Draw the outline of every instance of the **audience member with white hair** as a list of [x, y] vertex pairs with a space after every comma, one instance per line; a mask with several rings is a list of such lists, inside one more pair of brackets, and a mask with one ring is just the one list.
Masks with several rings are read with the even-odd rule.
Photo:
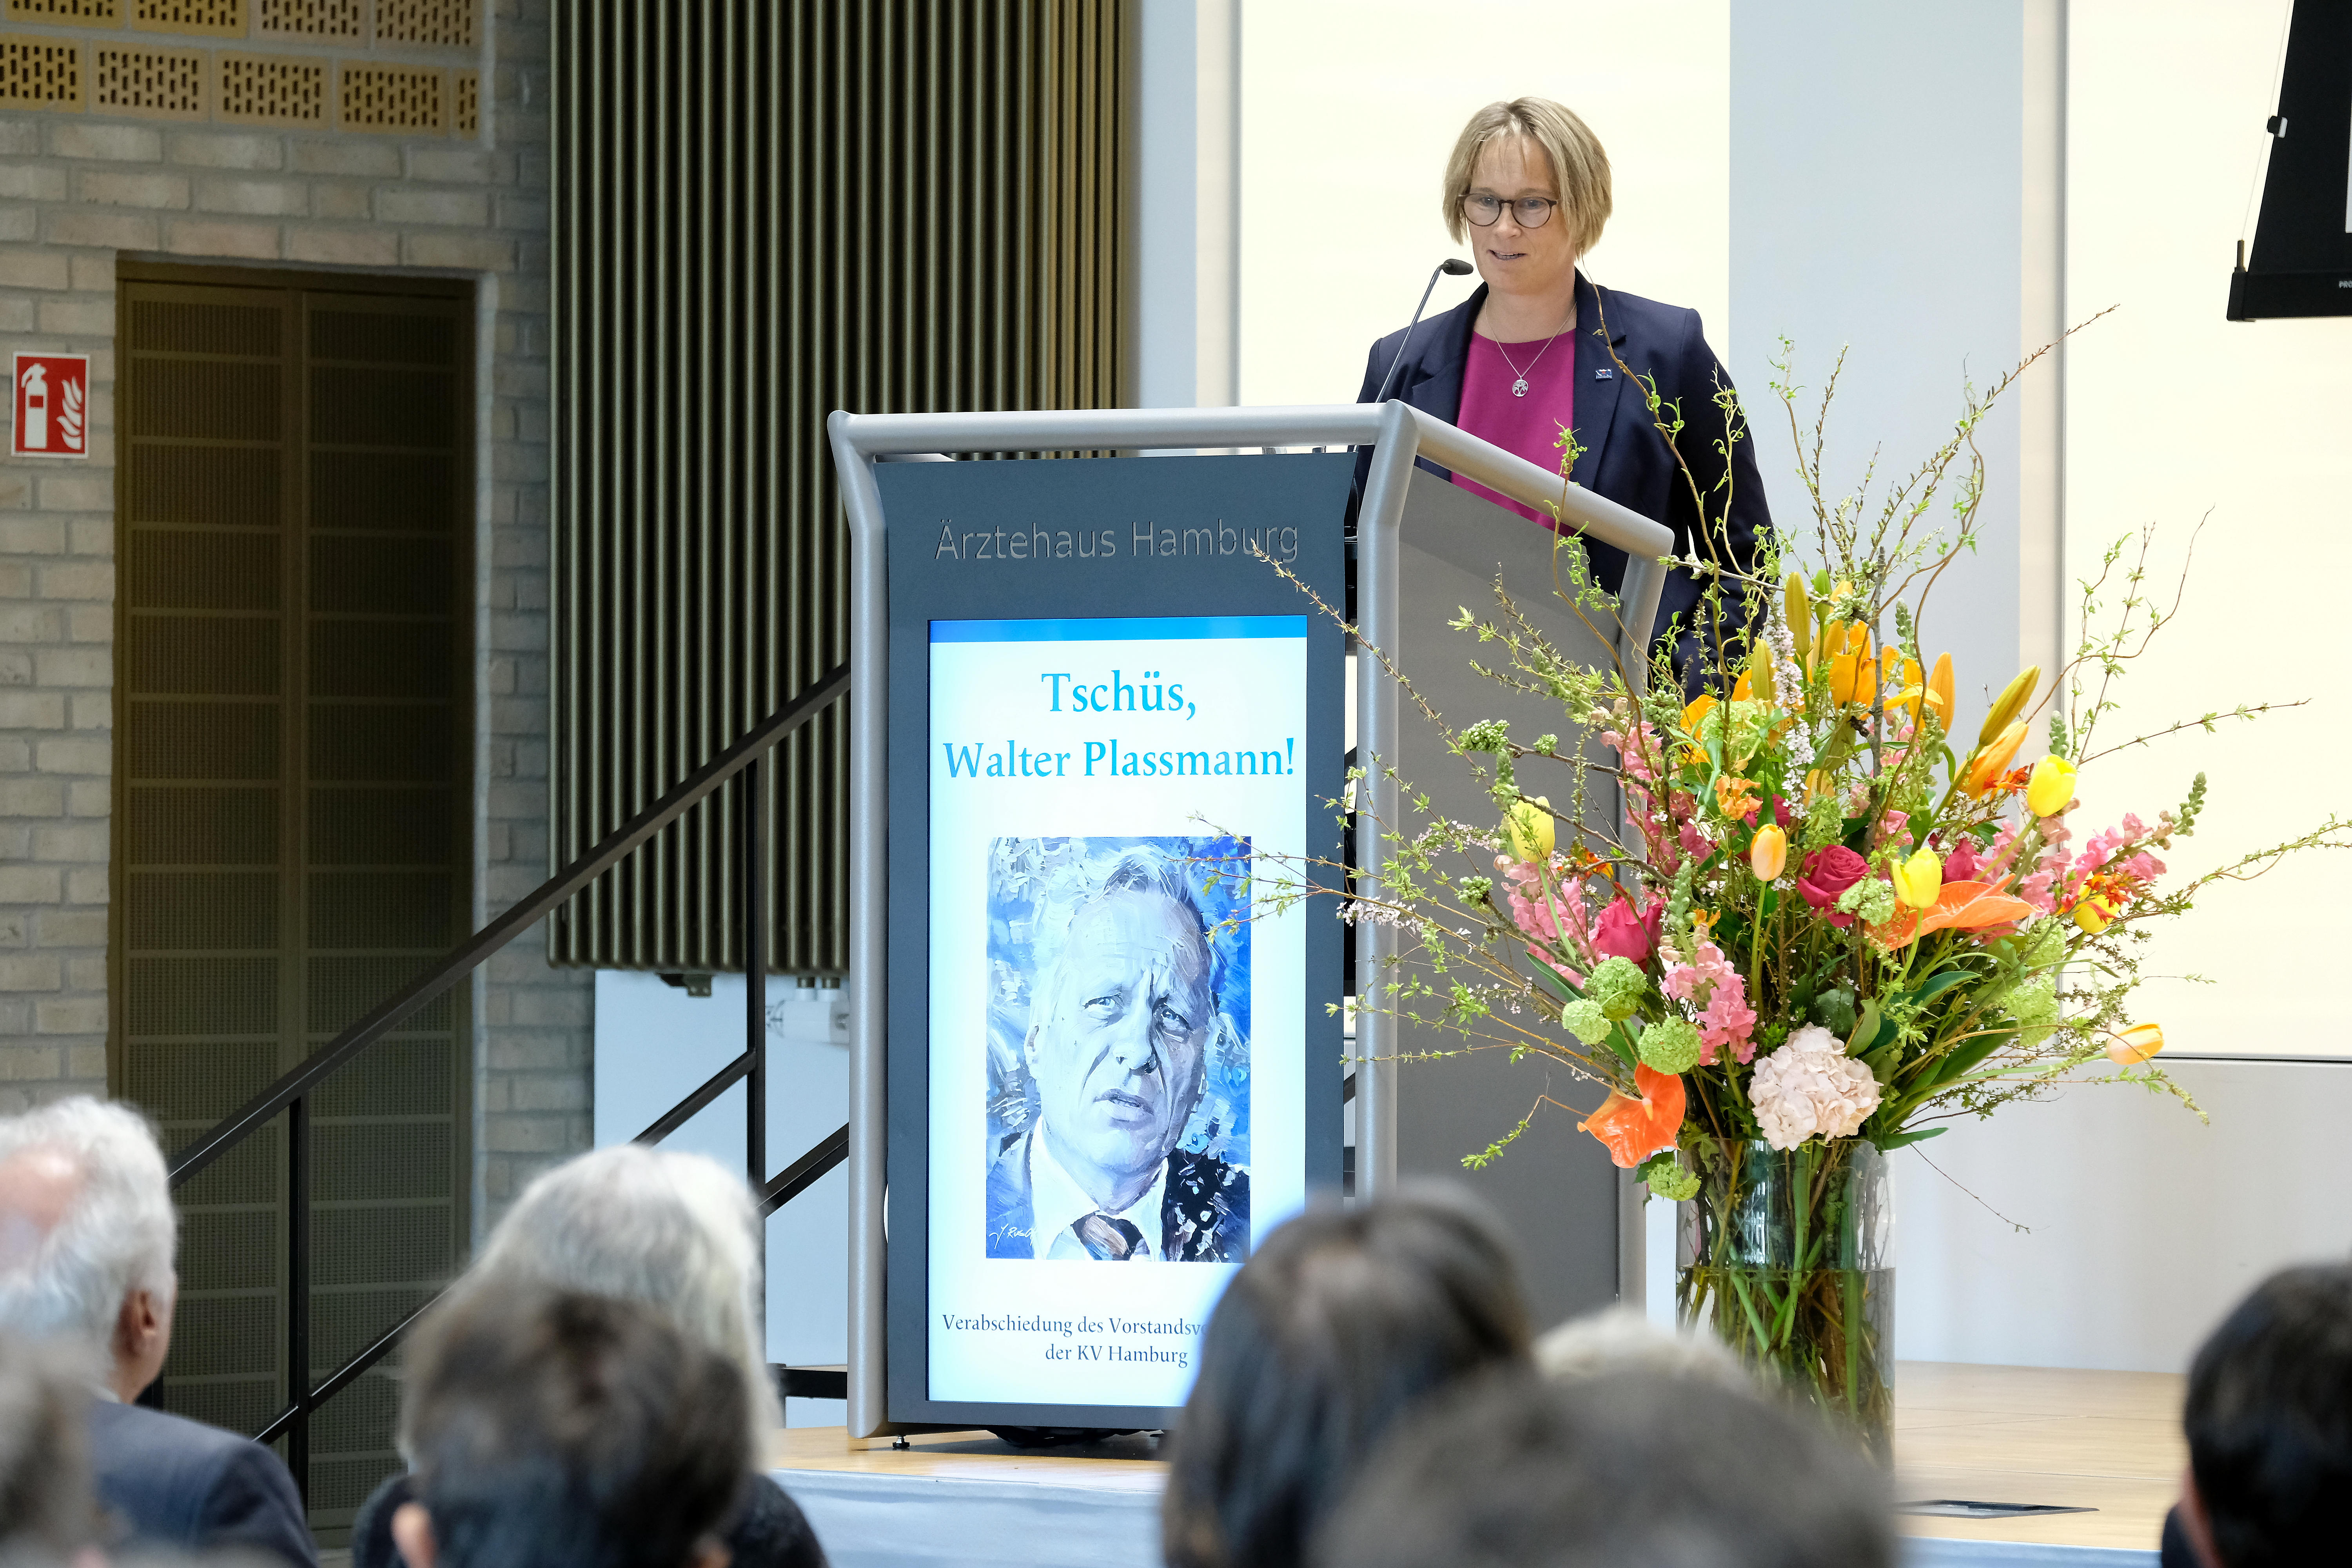
[[[580, 1156], [536, 1178], [500, 1221], [457, 1291], [522, 1289], [577, 1292], [645, 1303], [693, 1341], [740, 1369], [744, 1389], [748, 1448], [755, 1466], [782, 1420], [765, 1355], [760, 1314], [759, 1217], [749, 1188], [740, 1178], [708, 1157], [621, 1144]], [[767, 1477], [753, 1469], [742, 1480], [724, 1538], [734, 1568], [824, 1568], [824, 1555], [796, 1504]], [[396, 1568], [391, 1521], [415, 1493], [410, 1476], [387, 1480], [362, 1508], [352, 1531], [352, 1568]], [[402, 1447], [415, 1461], [413, 1412], [403, 1410]]]
[[301, 1502], [284, 1465], [267, 1449], [241, 1436], [132, 1403], [158, 1376], [169, 1348], [176, 1294], [176, 1223], [163, 1157], [151, 1124], [128, 1106], [78, 1096], [0, 1122], [0, 1328], [38, 1341], [79, 1369], [89, 1391], [88, 1445], [98, 1498], [130, 1536], [185, 1549], [244, 1547], [310, 1568], [317, 1561]]

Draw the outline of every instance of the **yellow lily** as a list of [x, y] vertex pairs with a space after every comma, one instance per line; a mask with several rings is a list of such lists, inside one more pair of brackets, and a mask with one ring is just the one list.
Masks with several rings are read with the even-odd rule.
[[1972, 797], [1981, 798], [1998, 784], [2025, 738], [2029, 727], [2026, 720], [2016, 720], [1978, 752], [1970, 762], [1964, 778], [1964, 787]]
[[1703, 693], [1687, 703], [1681, 715], [1680, 727], [1685, 735], [1692, 738], [1692, 743], [1684, 749], [1682, 760], [1685, 764], [1696, 764], [1705, 763], [1704, 748], [1696, 742], [1700, 726], [1706, 715], [1718, 706], [1718, 700], [1710, 693]]
[[1906, 684], [1894, 702], [1889, 705], [1890, 712], [1899, 709], [1908, 712], [1915, 728], [1922, 726], [1921, 702], [1932, 712], [1941, 731], [1948, 732], [1953, 711], [1954, 677], [1949, 652], [1938, 656], [1933, 669], [1924, 682], [1920, 680], [1917, 663], [1906, 659]]
[[1769, 882], [1780, 877], [1786, 865], [1788, 845], [1785, 831], [1776, 824], [1768, 823], [1757, 830], [1752, 839], [1749, 856], [1751, 868], [1759, 881]]
[[2143, 1064], [2163, 1049], [2164, 1037], [2160, 1026], [2151, 1022], [2133, 1026], [2113, 1035], [2105, 1047], [2106, 1055], [2118, 1064], [2126, 1067]]
[[2074, 800], [2077, 769], [2069, 762], [2053, 754], [2039, 760], [2034, 765], [2026, 788], [2026, 799], [2029, 809], [2037, 816], [2053, 816], [2063, 812]]
[[2098, 934], [2110, 924], [2119, 907], [2116, 902], [2103, 896], [2094, 895], [2082, 900], [2073, 910], [2073, 919], [2080, 929], [2090, 934]]
[[1902, 902], [1913, 910], [1924, 910], [1937, 903], [1942, 886], [1942, 868], [1940, 858], [1930, 849], [1923, 847], [1906, 860], [1895, 862], [1890, 868], [1894, 887]]
[[1530, 801], [1523, 800], [1507, 809], [1502, 827], [1506, 853], [1515, 861], [1549, 863], [1555, 847], [1555, 824], [1549, 808], [1548, 797], [1538, 796]]

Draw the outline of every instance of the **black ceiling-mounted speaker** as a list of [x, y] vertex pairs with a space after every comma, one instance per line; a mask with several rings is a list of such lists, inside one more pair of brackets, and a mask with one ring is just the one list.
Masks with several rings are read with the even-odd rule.
[[2272, 142], [2251, 258], [2242, 247], [2237, 268], [2231, 275], [2227, 316], [2231, 321], [2352, 315], [2352, 0], [2298, 0], [2294, 6], [2276, 112], [2268, 121]]

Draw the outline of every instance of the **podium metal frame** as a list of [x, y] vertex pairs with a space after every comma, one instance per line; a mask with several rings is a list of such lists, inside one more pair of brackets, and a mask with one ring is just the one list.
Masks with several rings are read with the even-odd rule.
[[[1667, 528], [1399, 400], [1381, 404], [1256, 407], [830, 416], [827, 430], [852, 539], [850, 958], [848, 1432], [861, 1437], [903, 1429], [887, 1419], [885, 1298], [887, 665], [886, 523], [873, 465], [884, 461], [948, 461], [947, 453], [1108, 451], [1204, 450], [1364, 447], [1372, 453], [1357, 521], [1357, 624], [1362, 642], [1386, 647], [1397, 625], [1400, 598], [1398, 543], [1414, 461], [1423, 458], [1531, 507], [1557, 507], [1563, 521], [1629, 558], [1620, 596], [1618, 654], [1635, 682], [1642, 680], [1673, 536]], [[1397, 1068], [1393, 1021], [1368, 1011], [1358, 1016], [1357, 1194], [1370, 1199], [1392, 1191], [1396, 1183]], [[1402, 714], [1397, 689], [1372, 659], [1358, 660], [1358, 758], [1394, 756]], [[1360, 868], [1377, 875], [1385, 846], [1378, 824], [1397, 820], [1397, 784], [1369, 765], [1362, 785], [1370, 809], [1354, 847]], [[1620, 1278], [1638, 1292], [1643, 1266], [1639, 1202], [1627, 1184], [1620, 1226]], [[1395, 932], [1376, 922], [1358, 929], [1358, 984], [1373, 984], [1395, 950]]]

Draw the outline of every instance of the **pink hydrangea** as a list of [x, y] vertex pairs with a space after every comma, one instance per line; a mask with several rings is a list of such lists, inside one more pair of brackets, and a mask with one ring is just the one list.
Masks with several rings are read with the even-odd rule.
[[1766, 1140], [1775, 1150], [1791, 1150], [1811, 1137], [1832, 1138], [1854, 1135], [1880, 1105], [1881, 1088], [1866, 1065], [1845, 1055], [1843, 1044], [1823, 1027], [1808, 1026], [1796, 1031], [1785, 1044], [1756, 1063], [1748, 1094]]

